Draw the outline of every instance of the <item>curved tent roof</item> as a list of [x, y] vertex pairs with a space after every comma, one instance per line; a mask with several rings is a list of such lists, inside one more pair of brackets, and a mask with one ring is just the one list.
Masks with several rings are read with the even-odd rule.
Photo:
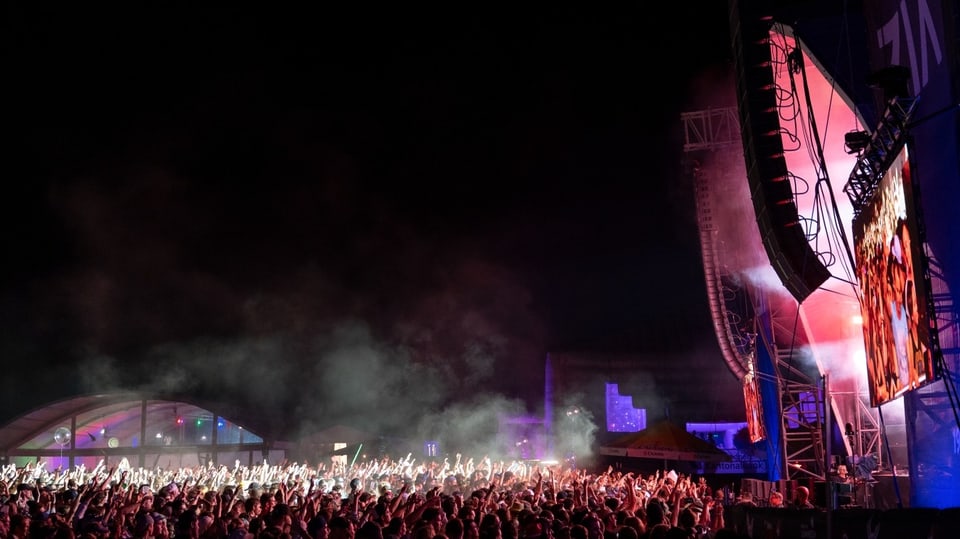
[[210, 409], [200, 404], [176, 400], [169, 400], [137, 393], [124, 392], [117, 393], [85, 395], [54, 402], [26, 413], [0, 428], [0, 453], [7, 456], [51, 456], [68, 452], [72, 455], [91, 456], [128, 452], [132, 448], [163, 448], [206, 447], [215, 445], [230, 446], [271, 445], [271, 441], [263, 438], [216, 409]]

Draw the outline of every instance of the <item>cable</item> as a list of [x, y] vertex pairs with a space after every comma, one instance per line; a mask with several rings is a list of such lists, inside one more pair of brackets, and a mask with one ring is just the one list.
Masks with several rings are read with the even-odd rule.
[[[815, 166], [821, 175], [818, 179], [818, 190], [820, 185], [825, 185], [829, 196], [829, 201], [833, 210], [833, 215], [839, 222], [839, 211], [836, 201], [836, 197], [830, 180], [822, 145], [816, 125], [816, 120], [813, 111], [813, 106], [810, 94], [809, 83], [804, 63], [800, 61], [800, 73], [804, 91], [811, 129], [814, 139], [816, 154]], [[855, 267], [855, 260], [847, 237], [842, 227], [838, 227], [837, 231], [851, 267]], [[831, 97], [827, 115], [828, 120], [833, 101], [834, 92], [831, 92]], [[827, 131], [828, 125], [824, 130], [824, 135]]]
[[947, 366], [942, 353], [937, 353], [938, 365], [942, 375], [945, 391], [951, 406], [951, 410], [954, 417], [955, 424], [960, 430], [960, 412], [957, 411], [960, 407], [958, 400], [957, 390], [954, 384], [954, 377]]
[[[785, 147], [784, 151], [794, 151], [804, 147], [812, 164], [817, 172], [818, 178], [813, 187], [813, 202], [810, 216], [799, 216], [807, 240], [812, 243], [814, 252], [823, 265], [828, 268], [839, 264], [845, 282], [851, 283], [852, 295], [858, 296], [854, 278], [856, 263], [840, 216], [840, 211], [827, 168], [813, 109], [808, 78], [799, 38], [793, 36], [797, 43], [792, 49], [786, 41], [786, 33], [780, 24], [779, 40], [771, 40], [773, 49], [778, 54], [773, 54], [773, 64], [790, 74], [790, 89], [778, 91], [778, 103], [781, 119], [796, 125], [797, 129], [782, 129], [787, 140], [795, 143], [793, 147]], [[810, 187], [802, 177], [789, 173], [795, 199], [807, 193]], [[800, 74], [805, 99], [806, 116], [800, 113], [805, 108], [800, 105], [798, 86], [793, 74]], [[828, 123], [833, 100], [832, 92], [827, 115]], [[835, 253], [844, 252], [847, 257], [838, 257]], [[802, 133], [803, 144], [797, 134]], [[826, 246], [821, 245], [821, 239]]]
[[[851, 48], [851, 42], [849, 30], [849, 21], [848, 17], [849, 9], [849, 4], [848, 0], [843, 0], [842, 19], [841, 27], [843, 31], [837, 51], [837, 60], [834, 65], [839, 66], [840, 47], [846, 43], [848, 64], [847, 68], [848, 72], [848, 80], [855, 80], [853, 64], [853, 54]], [[859, 96], [855, 93], [859, 88], [855, 85], [850, 85], [850, 93], [849, 98], [852, 103], [857, 103]], [[860, 128], [860, 119], [859, 114], [854, 114], [855, 122], [855, 128]]]
[[890, 446], [886, 431], [884, 419], [883, 421], [882, 407], [878, 406], [877, 408], [882, 431], [884, 438], [884, 446], [887, 451], [887, 457], [891, 465], [893, 473], [893, 480], [894, 488], [897, 499], [897, 508], [902, 510], [903, 506], [902, 499], [897, 478], [896, 466], [893, 462]]

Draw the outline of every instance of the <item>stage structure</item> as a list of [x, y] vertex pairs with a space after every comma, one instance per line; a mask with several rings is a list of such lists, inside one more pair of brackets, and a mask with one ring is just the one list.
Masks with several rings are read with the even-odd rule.
[[[722, 229], [728, 220], [720, 217], [724, 209], [716, 207], [719, 202], [738, 198], [737, 188], [724, 178], [744, 175], [743, 168], [735, 151], [741, 144], [736, 108], [724, 108], [685, 113], [683, 117], [688, 173], [694, 181], [703, 262], [709, 302], [719, 344], [728, 367], [745, 385], [745, 418], [755, 416], [763, 431], [756, 430], [754, 441], [766, 446], [768, 479], [774, 481], [803, 474], [822, 480], [825, 458], [821, 435], [822, 405], [815, 400], [820, 393], [815, 376], [798, 369], [788, 353], [770, 353], [770, 348], [777, 348], [776, 339], [789, 343], [791, 310], [767, 303], [769, 299], [765, 293], [737, 275], [726, 257], [737, 238], [729, 238], [731, 231]], [[760, 409], [750, 406], [748, 394], [756, 395], [753, 405], [763, 403]], [[764, 318], [770, 322], [761, 330]]]
[[[960, 253], [950, 243], [960, 232], [953, 207], [960, 198], [960, 106], [955, 3], [934, 0], [849, 3], [730, 0], [730, 25], [736, 84], [733, 111], [715, 108], [683, 115], [688, 172], [695, 184], [705, 275], [718, 340], [727, 365], [737, 377], [755, 376], [756, 390], [745, 384], [745, 396], [758, 395], [771, 479], [809, 480], [829, 486], [841, 465], [865, 476], [890, 474], [895, 485], [906, 476], [911, 484], [898, 506], [941, 507], [960, 506], [960, 485], [955, 481], [960, 463], [960, 422], [956, 386], [960, 349], [956, 292], [960, 287]], [[872, 229], [861, 213], [886, 178], [905, 178], [910, 234], [884, 248], [899, 262], [908, 253], [913, 277], [906, 300], [915, 316], [911, 331], [895, 333], [896, 316], [872, 295], [888, 285], [870, 265], [863, 241]], [[729, 200], [752, 200], [755, 236], [745, 249], [767, 254], [763, 266], [775, 273], [779, 284], [763, 280], [763, 268], [746, 266], [731, 241], [732, 229], [743, 232], [731, 219]], [[722, 179], [731, 176], [745, 177], [749, 193], [730, 193]], [[918, 345], [915, 356], [896, 355], [902, 337]], [[835, 195], [832, 178], [845, 178], [847, 199]], [[738, 145], [743, 154], [731, 160], [730, 149]], [[875, 470], [859, 470], [866, 462], [876, 466]], [[745, 399], [745, 415], [750, 415], [750, 399]], [[850, 237], [858, 239], [856, 258]], [[850, 323], [862, 314], [863, 326]], [[903, 418], [891, 418], [898, 408]]]

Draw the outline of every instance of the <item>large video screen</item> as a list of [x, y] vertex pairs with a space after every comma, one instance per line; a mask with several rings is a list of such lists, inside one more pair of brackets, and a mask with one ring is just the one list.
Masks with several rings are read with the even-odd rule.
[[928, 308], [927, 288], [923, 270], [924, 259], [907, 146], [902, 147], [872, 196], [853, 221], [856, 265], [861, 294], [861, 308], [871, 405], [876, 407], [895, 399], [907, 392], [933, 381], [936, 377], [931, 346], [931, 314]]

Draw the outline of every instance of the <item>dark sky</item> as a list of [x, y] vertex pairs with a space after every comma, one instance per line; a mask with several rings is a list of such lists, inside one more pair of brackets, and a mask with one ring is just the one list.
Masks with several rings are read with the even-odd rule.
[[[480, 389], [537, 402], [546, 353], [627, 353], [643, 358], [677, 356], [715, 346], [707, 308], [690, 185], [681, 172], [682, 144], [679, 115], [710, 94], [709, 72], [729, 58], [726, 4], [710, 1], [692, 10], [679, 4], [534, 8], [371, 6], [353, 11], [301, 11], [264, 4], [255, 9], [171, 8], [12, 5], [4, 17], [6, 158], [4, 162], [2, 304], [2, 406], [7, 414], [77, 393], [116, 388], [184, 389], [227, 400], [241, 398], [288, 410], [344, 412], [318, 395], [357, 395], [358, 402], [410, 398], [431, 406]], [[445, 386], [437, 401], [423, 399], [428, 379]]]

